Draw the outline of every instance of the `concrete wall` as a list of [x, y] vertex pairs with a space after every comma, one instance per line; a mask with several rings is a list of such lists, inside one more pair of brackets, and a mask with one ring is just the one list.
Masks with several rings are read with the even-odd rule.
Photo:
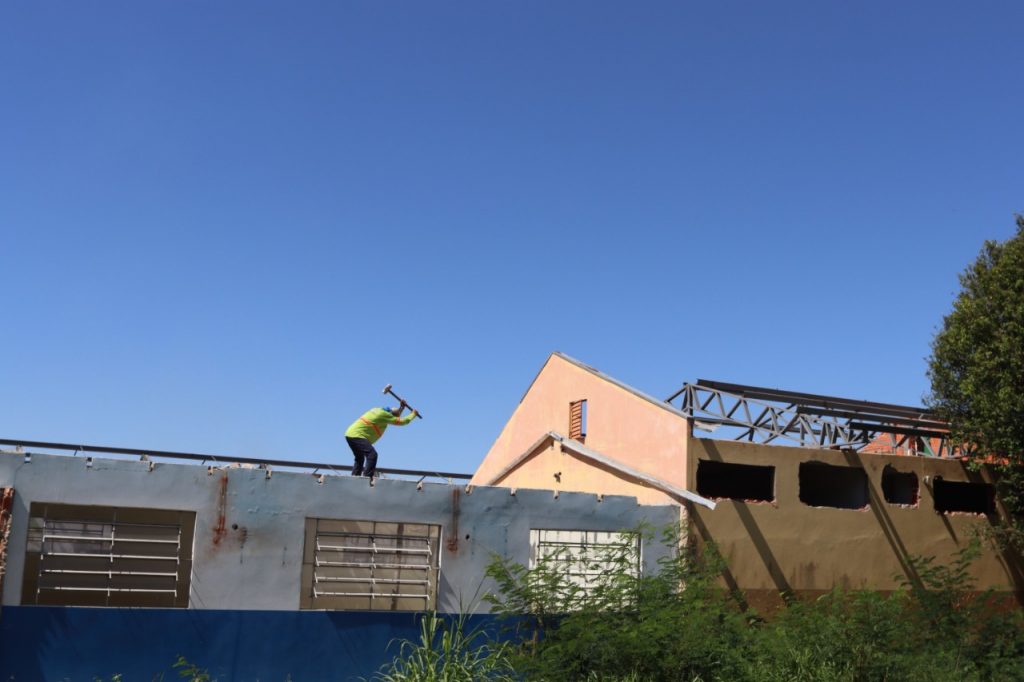
[[[95, 458], [89, 468], [85, 458], [36, 454], [26, 463], [23, 455], [0, 453], [0, 487], [14, 487], [13, 523], [8, 548], [7, 573], [3, 582], [3, 606], [20, 604], [29, 505], [37, 501], [74, 504], [190, 510], [197, 512], [190, 608], [209, 609], [298, 610], [306, 517], [418, 522], [442, 525], [442, 548], [438, 609], [449, 613], [472, 606], [472, 599], [480, 590], [485, 568], [494, 553], [525, 564], [529, 558], [529, 529], [619, 530], [633, 528], [643, 520], [661, 527], [678, 520], [678, 506], [640, 506], [634, 497], [563, 494], [556, 498], [550, 491], [519, 490], [514, 496], [505, 488], [459, 486], [425, 483], [419, 491], [415, 482], [381, 478], [373, 488], [365, 479], [326, 475], [321, 483], [311, 474], [277, 471], [268, 479], [263, 470], [235, 468], [209, 470], [202, 466], [156, 462], [151, 471], [147, 462]], [[645, 567], [652, 570], [667, 550], [656, 543], [644, 548]], [[221, 508], [224, 512], [224, 524], [218, 523]]]
[[[549, 430], [568, 436], [569, 404], [574, 401], [586, 398], [588, 410], [586, 446], [637, 470], [646, 472], [678, 487], [685, 487], [688, 427], [686, 418], [664, 404], [638, 394], [593, 369], [559, 354], [552, 353], [474, 474], [473, 483], [487, 483]], [[636, 496], [643, 504], [674, 504], [669, 496], [561, 453], [556, 448], [540, 452], [501, 480], [500, 485], [570, 491], [588, 491]]]
[[[940, 561], [946, 561], [991, 522], [982, 514], [935, 512], [932, 482], [937, 475], [948, 481], [989, 480], [987, 475], [969, 473], [959, 461], [919, 457], [856, 454], [695, 438], [690, 441], [690, 488], [696, 490], [696, 475], [700, 460], [775, 466], [775, 501], [770, 503], [721, 500], [714, 511], [696, 507], [691, 512], [691, 521], [699, 537], [715, 542], [729, 563], [729, 582], [745, 591], [752, 602], [772, 602], [783, 591], [827, 591], [835, 586], [889, 590], [900, 586], [895, 576], [915, 577], [907, 556], [934, 556]], [[801, 462], [816, 461], [839, 466], [863, 468], [868, 478], [869, 503], [865, 509], [844, 509], [808, 506], [800, 500], [798, 471]], [[1020, 589], [1019, 567], [986, 542], [984, 555], [974, 564], [972, 572], [980, 587], [1009, 591]], [[900, 472], [915, 472], [919, 483], [919, 500], [915, 507], [886, 503], [881, 486], [882, 471], [887, 464]]]

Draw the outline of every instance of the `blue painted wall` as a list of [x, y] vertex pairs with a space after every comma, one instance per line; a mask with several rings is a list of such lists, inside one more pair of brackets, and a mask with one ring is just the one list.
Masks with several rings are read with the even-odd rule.
[[[108, 682], [113, 674], [122, 673], [125, 682], [180, 679], [172, 666], [179, 654], [208, 671], [221, 681], [297, 682], [369, 679], [398, 652], [397, 638], [419, 639], [417, 614], [408, 613], [305, 611], [249, 611], [6, 606], [0, 609], [0, 680], [93, 682], [97, 677]], [[475, 615], [472, 624], [495, 621], [492, 615]]]

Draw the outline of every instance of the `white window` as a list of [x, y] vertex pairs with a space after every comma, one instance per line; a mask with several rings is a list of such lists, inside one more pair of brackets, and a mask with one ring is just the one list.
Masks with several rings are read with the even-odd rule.
[[638, 578], [641, 571], [640, 536], [634, 532], [561, 530], [535, 530], [530, 531], [530, 568], [534, 569], [542, 564], [561, 573], [566, 577], [569, 584], [586, 591], [598, 585], [602, 579], [612, 574], [620, 575], [624, 572]]
[[102, 507], [41, 503], [31, 503], [22, 604], [101, 606], [188, 607], [193, 537], [196, 516], [194, 512], [151, 509]]
[[440, 566], [440, 526], [416, 523], [317, 519], [307, 519], [303, 575], [303, 591], [300, 607], [306, 609], [423, 611], [435, 608]]

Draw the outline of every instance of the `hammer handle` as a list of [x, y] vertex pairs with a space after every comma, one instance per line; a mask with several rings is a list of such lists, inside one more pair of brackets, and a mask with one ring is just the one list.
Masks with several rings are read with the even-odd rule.
[[393, 392], [392, 390], [388, 389], [388, 393], [402, 404], [403, 404], [416, 412], [416, 416], [421, 419], [423, 418], [421, 413], [414, 408], [410, 405], [403, 399]]

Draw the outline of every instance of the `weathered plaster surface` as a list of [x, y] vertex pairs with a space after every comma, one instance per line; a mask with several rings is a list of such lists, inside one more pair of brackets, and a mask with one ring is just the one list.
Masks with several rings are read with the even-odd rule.
[[[775, 466], [775, 502], [751, 503], [722, 499], [714, 511], [697, 508], [691, 511], [691, 520], [699, 537], [714, 541], [728, 561], [732, 583], [748, 592], [776, 595], [785, 591], [826, 591], [834, 587], [896, 589], [903, 578], [914, 579], [914, 573], [907, 561], [908, 556], [933, 556], [944, 562], [990, 524], [984, 515], [960, 513], [944, 514], [935, 513], [930, 482], [936, 475], [951, 481], [973, 481], [980, 475], [968, 472], [959, 461], [920, 457], [850, 454], [833, 451], [760, 445], [707, 439], [691, 439], [689, 446], [691, 457], [691, 489], [695, 489], [698, 460], [704, 460]], [[814, 460], [833, 465], [863, 467], [868, 476], [870, 503], [865, 510], [810, 507], [799, 501], [799, 463]], [[1014, 577], [1018, 569], [987, 542], [983, 556], [973, 565], [972, 574], [980, 587], [1011, 592], [1020, 584]], [[902, 472], [915, 472], [919, 482], [919, 502], [914, 508], [885, 502], [881, 485], [882, 471], [887, 464]]]
[[[35, 454], [28, 463], [21, 454], [0, 454], [0, 485], [16, 488], [2, 604], [20, 604], [29, 506], [34, 501], [92, 505], [190, 510], [197, 512], [190, 608], [290, 610], [299, 608], [305, 519], [309, 517], [419, 522], [442, 525], [441, 577], [438, 610], [453, 612], [471, 608], [486, 612], [486, 605], [472, 603], [484, 591], [484, 570], [495, 553], [528, 564], [530, 529], [617, 530], [634, 528], [644, 521], [660, 528], [678, 521], [679, 506], [640, 506], [634, 497], [567, 493], [555, 497], [550, 490], [517, 490], [513, 496], [508, 488], [436, 484], [384, 479], [371, 488], [365, 479], [326, 475], [321, 483], [311, 474], [275, 471], [269, 479], [263, 470], [239, 468], [215, 469], [209, 474], [206, 467], [182, 464], [143, 462], [94, 458], [90, 469], [84, 458]], [[655, 543], [644, 547], [645, 568], [652, 571], [668, 550]], [[453, 496], [458, 497], [458, 517], [453, 516]]]

